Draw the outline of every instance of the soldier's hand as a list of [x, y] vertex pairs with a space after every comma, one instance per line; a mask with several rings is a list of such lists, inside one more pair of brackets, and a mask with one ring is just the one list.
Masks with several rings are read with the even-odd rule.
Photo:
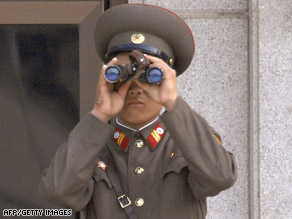
[[175, 102], [178, 95], [177, 91], [176, 76], [176, 71], [170, 67], [161, 59], [153, 56], [147, 55], [144, 56], [151, 62], [150, 67], [156, 67], [160, 69], [164, 72], [164, 80], [158, 85], [154, 85], [146, 83], [142, 83], [138, 82], [139, 85], [153, 100], [162, 105], [169, 111], [173, 107]]
[[94, 106], [91, 112], [92, 114], [101, 120], [105, 121], [106, 122], [108, 121], [114, 116], [120, 112], [124, 104], [125, 98], [126, 95], [131, 83], [128, 81], [121, 86], [116, 92], [114, 89], [114, 84], [107, 82], [104, 77], [104, 72], [108, 66], [114, 65], [117, 64], [117, 59], [113, 58], [107, 65], [103, 65], [102, 70], [101, 68], [99, 80], [97, 86], [95, 102]]

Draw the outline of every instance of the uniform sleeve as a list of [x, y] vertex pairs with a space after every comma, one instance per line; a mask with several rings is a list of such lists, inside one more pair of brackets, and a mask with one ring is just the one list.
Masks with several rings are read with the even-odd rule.
[[106, 143], [108, 139], [114, 132], [113, 128], [108, 124], [99, 120], [91, 114], [89, 112], [76, 126], [72, 131], [69, 136], [67, 143], [66, 143], [60, 147], [50, 165], [44, 172], [39, 187], [39, 193], [53, 203], [65, 208], [71, 208], [76, 211], [82, 210], [88, 203], [92, 195], [94, 183], [92, 176], [97, 158], [99, 152]]
[[166, 113], [161, 118], [162, 122], [165, 124], [172, 138], [181, 151], [187, 162], [187, 166], [189, 170], [188, 182], [195, 198], [200, 199], [210, 196], [216, 195], [221, 191], [230, 187], [235, 183], [237, 176], [237, 171], [234, 156], [229, 152], [225, 150], [221, 143], [220, 137], [213, 128], [209, 126], [205, 119], [192, 110], [184, 100], [180, 97], [178, 97], [174, 106], [173, 109]]

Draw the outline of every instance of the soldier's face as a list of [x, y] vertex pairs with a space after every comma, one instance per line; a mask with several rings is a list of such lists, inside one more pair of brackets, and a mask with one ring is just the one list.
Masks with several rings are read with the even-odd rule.
[[[134, 81], [133, 81], [128, 91], [126, 96], [124, 105], [118, 116], [119, 121], [135, 129], [139, 129], [153, 120], [158, 116], [163, 106], [156, 102]], [[116, 56], [118, 60], [118, 64], [130, 63], [128, 53], [123, 53]]]

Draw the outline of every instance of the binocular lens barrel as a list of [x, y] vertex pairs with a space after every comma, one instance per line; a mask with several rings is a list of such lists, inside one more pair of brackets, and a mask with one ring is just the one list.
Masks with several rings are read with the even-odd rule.
[[[113, 83], [120, 81], [125, 81], [129, 79], [127, 74], [123, 70], [124, 67], [122, 66], [117, 65], [115, 66], [110, 66], [105, 70], [104, 74], [105, 78], [108, 82]], [[152, 84], [160, 84], [163, 79], [163, 75], [164, 77], [162, 70], [156, 67], [155, 67], [147, 69], [146, 67], [146, 72], [143, 73], [140, 78], [142, 82], [144, 82]]]
[[129, 58], [131, 62], [131, 64], [122, 64], [114, 65], [110, 66], [105, 70], [104, 75], [105, 78], [109, 83], [124, 82], [133, 78], [134, 80], [139, 78], [140, 81], [144, 83], [156, 84], [160, 84], [162, 81], [164, 77], [164, 72], [160, 69], [156, 67], [150, 67], [150, 63], [145, 57], [142, 52], [141, 52], [137, 50], [133, 50], [129, 55]]
[[120, 67], [115, 66], [111, 66], [109, 67], [108, 67], [105, 71], [104, 75], [107, 81], [111, 83], [115, 83], [116, 82], [120, 79], [121, 71], [119, 68]]
[[156, 67], [154, 67], [149, 69], [148, 69], [146, 73], [146, 75], [148, 83], [155, 84], [159, 84], [163, 79], [163, 74], [162, 70]]

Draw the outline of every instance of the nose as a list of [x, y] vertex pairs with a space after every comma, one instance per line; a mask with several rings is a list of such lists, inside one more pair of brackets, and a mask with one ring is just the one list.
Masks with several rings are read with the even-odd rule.
[[134, 80], [131, 84], [131, 85], [128, 91], [128, 94], [132, 96], [139, 95], [143, 93], [143, 90]]

